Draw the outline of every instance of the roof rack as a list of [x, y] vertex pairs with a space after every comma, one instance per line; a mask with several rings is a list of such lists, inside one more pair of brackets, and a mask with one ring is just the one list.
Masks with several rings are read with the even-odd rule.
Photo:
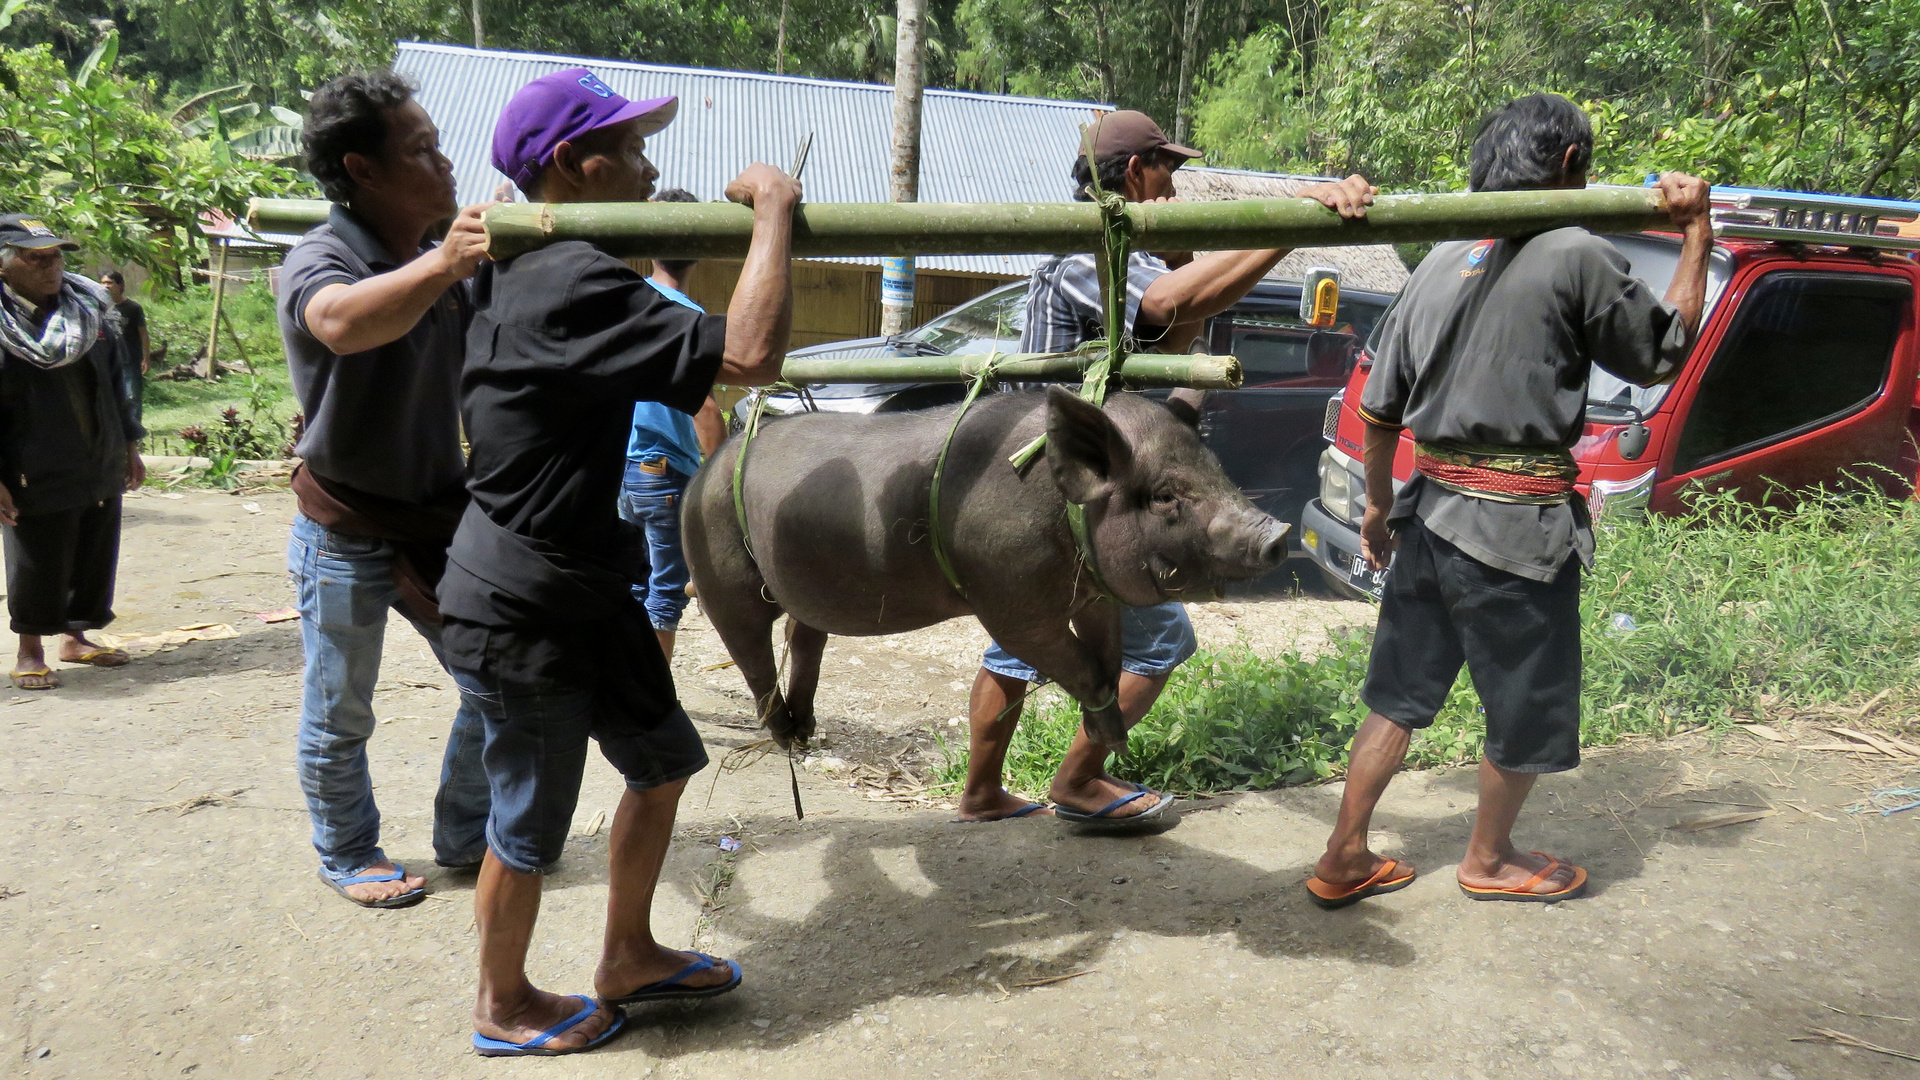
[[1711, 189], [1712, 215], [1715, 237], [1902, 251], [1920, 251], [1920, 203], [1852, 196], [1715, 186]]

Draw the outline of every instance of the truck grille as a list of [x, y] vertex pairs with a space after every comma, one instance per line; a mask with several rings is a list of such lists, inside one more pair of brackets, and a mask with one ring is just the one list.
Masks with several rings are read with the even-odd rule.
[[1335, 393], [1328, 401], [1323, 420], [1323, 439], [1331, 444], [1335, 441], [1340, 408], [1344, 398], [1344, 390]]

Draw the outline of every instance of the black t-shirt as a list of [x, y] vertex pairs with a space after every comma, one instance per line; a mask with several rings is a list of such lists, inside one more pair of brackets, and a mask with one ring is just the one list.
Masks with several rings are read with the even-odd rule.
[[[564, 628], [626, 617], [632, 601], [623, 563], [631, 531], [616, 510], [635, 401], [658, 401], [692, 414], [706, 400], [722, 360], [726, 318], [696, 312], [666, 298], [626, 264], [583, 242], [563, 242], [496, 264], [483, 264], [473, 282], [474, 313], [461, 389], [463, 418], [468, 436], [471, 504], [456, 536], [440, 591], [441, 610], [449, 617], [449, 660], [465, 668], [546, 666], [526, 653], [530, 640], [507, 640], [497, 630], [529, 631], [541, 641], [570, 636]], [[456, 631], [451, 620], [495, 630], [487, 635]]]
[[115, 306], [121, 317], [123, 337], [133, 342], [135, 350], [139, 348], [141, 331], [146, 327], [147, 321], [143, 306], [129, 298], [118, 302]]

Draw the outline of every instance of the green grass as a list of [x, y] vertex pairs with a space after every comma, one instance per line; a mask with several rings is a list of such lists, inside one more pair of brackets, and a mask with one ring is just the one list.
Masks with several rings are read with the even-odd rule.
[[[1598, 564], [1583, 588], [1584, 685], [1582, 741], [1589, 747], [1785, 710], [1854, 702], [1888, 689], [1897, 699], [1920, 695], [1920, 504], [1853, 495], [1817, 495], [1790, 509], [1755, 508], [1716, 496], [1686, 515], [1617, 523], [1600, 531]], [[1366, 709], [1358, 702], [1370, 645], [1368, 633], [1347, 633], [1310, 660], [1292, 651], [1267, 656], [1245, 646], [1202, 652], [1179, 670], [1112, 770], [1120, 777], [1183, 793], [1267, 788], [1328, 778], [1344, 770], [1347, 745]], [[1055, 688], [1034, 693], [1008, 759], [1009, 787], [1027, 793], [1044, 792], [1079, 722], [1079, 708]], [[1434, 725], [1416, 735], [1409, 757], [1416, 767], [1464, 763], [1477, 759], [1484, 737], [1478, 702], [1463, 673]], [[956, 786], [965, 775], [966, 749], [940, 741], [945, 756], [934, 780]], [[1629, 615], [1638, 628], [1624, 632], [1613, 625], [1616, 614]]]
[[[245, 359], [255, 376], [228, 374], [215, 381], [147, 379], [145, 397], [145, 423], [150, 433], [149, 452], [186, 454], [188, 450], [177, 437], [180, 430], [194, 425], [212, 431], [224, 409], [237, 406], [244, 414], [257, 390], [262, 410], [283, 425], [299, 410], [291, 389], [271, 296], [263, 281], [227, 292], [222, 308], [232, 326], [232, 337], [222, 328], [217, 355], [223, 361]], [[187, 365], [206, 341], [212, 302], [212, 291], [202, 284], [177, 292], [156, 292], [140, 299], [148, 313], [150, 337], [156, 350], [165, 343], [168, 365]]]

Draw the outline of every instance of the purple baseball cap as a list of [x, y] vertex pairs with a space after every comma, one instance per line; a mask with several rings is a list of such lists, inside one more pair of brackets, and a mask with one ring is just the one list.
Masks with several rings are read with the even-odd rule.
[[643, 118], [642, 133], [649, 136], [665, 127], [677, 113], [677, 97], [665, 97], [633, 102], [617, 94], [587, 68], [577, 67], [548, 74], [522, 87], [509, 102], [497, 121], [492, 150], [493, 165], [524, 190], [550, 160], [559, 143], [574, 139], [588, 132], [635, 118]]

